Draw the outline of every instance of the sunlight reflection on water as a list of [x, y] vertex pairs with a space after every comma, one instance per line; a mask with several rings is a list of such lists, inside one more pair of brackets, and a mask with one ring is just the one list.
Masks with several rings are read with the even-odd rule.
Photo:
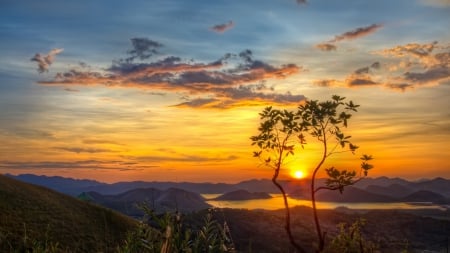
[[[334, 209], [340, 207], [346, 207], [350, 209], [438, 209], [445, 210], [446, 208], [441, 206], [427, 203], [419, 204], [411, 204], [402, 202], [384, 203], [348, 203], [326, 202], [317, 202], [316, 206], [320, 209]], [[239, 201], [223, 201], [209, 200], [206, 202], [215, 207], [222, 208], [249, 209], [256, 209], [275, 210], [284, 208], [282, 196], [281, 194], [270, 194], [274, 198], [268, 199], [249, 200]], [[311, 207], [311, 201], [307, 200], [301, 200], [288, 197], [289, 207], [300, 206], [306, 206]], [[203, 197], [207, 199], [214, 199], [222, 194], [202, 194]]]

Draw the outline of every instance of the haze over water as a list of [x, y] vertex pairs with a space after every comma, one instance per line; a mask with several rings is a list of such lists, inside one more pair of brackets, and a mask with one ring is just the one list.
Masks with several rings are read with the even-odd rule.
[[[345, 207], [351, 209], [436, 209], [445, 210], [447, 207], [426, 203], [408, 203], [402, 202], [380, 203], [349, 203], [327, 202], [316, 202], [318, 209], [334, 209], [340, 207]], [[223, 208], [250, 209], [251, 210], [256, 209], [275, 210], [284, 208], [282, 196], [281, 194], [270, 194], [274, 198], [268, 199], [245, 200], [241, 201], [226, 201], [210, 200], [206, 201], [214, 207]], [[290, 207], [301, 206], [306, 206], [311, 207], [311, 201], [307, 200], [302, 200], [288, 197], [289, 205]], [[207, 199], [212, 199], [221, 195], [219, 194], [202, 194], [203, 197]]]

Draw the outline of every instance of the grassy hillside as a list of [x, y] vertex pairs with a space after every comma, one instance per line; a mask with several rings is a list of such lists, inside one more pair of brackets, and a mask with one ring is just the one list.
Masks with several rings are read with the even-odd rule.
[[96, 206], [56, 192], [46, 188], [22, 182], [0, 175], [0, 252], [20, 252], [29, 251], [30, 247], [39, 248], [55, 246], [62, 252], [112, 252], [126, 236], [127, 231], [134, 228], [137, 224], [134, 220], [108, 209]]

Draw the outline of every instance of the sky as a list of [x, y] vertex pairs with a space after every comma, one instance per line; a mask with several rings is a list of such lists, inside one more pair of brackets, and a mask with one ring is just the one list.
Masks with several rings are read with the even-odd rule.
[[[370, 154], [375, 158], [369, 176], [403, 177], [411, 180], [439, 177], [450, 178], [450, 0], [342, 1], [308, 0], [189, 1], [185, 0], [107, 1], [42, 1], [0, 0], [0, 173], [54, 175], [77, 178], [88, 178], [106, 182], [138, 180], [154, 181], [234, 182], [255, 178], [271, 178], [273, 172], [252, 156], [251, 136], [256, 135], [260, 121], [258, 113], [268, 106], [291, 110], [308, 100], [329, 100], [334, 93], [360, 104], [359, 112], [354, 114], [346, 131], [360, 148], [356, 155], [344, 153], [331, 156], [323, 168], [333, 166], [343, 169], [359, 169], [359, 154]], [[291, 170], [302, 170], [307, 176], [318, 161], [318, 147], [311, 138], [304, 150], [298, 149], [294, 158], [283, 168], [281, 177], [289, 177]]]

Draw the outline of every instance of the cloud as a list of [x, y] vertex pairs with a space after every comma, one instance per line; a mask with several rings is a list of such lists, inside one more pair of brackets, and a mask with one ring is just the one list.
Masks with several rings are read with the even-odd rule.
[[54, 149], [62, 150], [74, 153], [97, 153], [112, 152], [112, 151], [108, 149], [90, 148], [72, 147], [54, 147]]
[[41, 169], [58, 170], [62, 169], [79, 170], [111, 170], [126, 171], [133, 170], [140, 171], [146, 168], [160, 167], [156, 165], [140, 165], [137, 163], [132, 163], [128, 162], [111, 160], [112, 161], [104, 160], [81, 160], [79, 161], [66, 162], [54, 161], [26, 162], [0, 161], [0, 169], [13, 169], [18, 170]]
[[374, 69], [378, 69], [376, 70], [380, 69], [381, 65], [379, 62], [375, 62], [373, 63], [372, 63], [370, 67]]
[[322, 43], [315, 45], [315, 47], [323, 51], [336, 51], [337, 47], [336, 45], [329, 43]]
[[77, 89], [68, 88], [64, 88], [65, 91], [72, 92], [79, 92], [79, 90]]
[[348, 76], [343, 80], [329, 79], [317, 80], [313, 81], [313, 84], [320, 87], [346, 87], [351, 88], [364, 87], [379, 86], [382, 84], [371, 79], [370, 75], [358, 75], [352, 74]]
[[389, 71], [392, 77], [386, 80], [387, 87], [404, 90], [421, 86], [434, 86], [447, 81], [450, 80], [450, 52], [448, 51], [448, 47], [439, 45], [438, 41], [432, 41], [434, 42], [421, 44], [417, 43], [410, 43], [403, 45], [398, 45], [394, 47], [382, 50], [375, 53], [391, 59], [392, 63], [390, 64]]
[[85, 144], [109, 144], [122, 146], [123, 144], [113, 141], [100, 139], [84, 139], [82, 142]]
[[324, 79], [320, 80], [315, 80], [314, 79], [313, 84], [320, 87], [333, 87], [342, 86], [342, 82], [339, 81], [334, 79]]
[[238, 156], [234, 155], [230, 155], [225, 157], [209, 157], [205, 156], [189, 155], [184, 155], [180, 156], [144, 156], [130, 157], [128, 158], [134, 159], [138, 161], [145, 162], [168, 162], [166, 161], [173, 162], [217, 162], [232, 161], [238, 159]]
[[297, 105], [306, 100], [306, 97], [302, 95], [294, 95], [288, 92], [284, 94], [261, 92], [270, 90], [264, 85], [251, 85], [247, 86], [242, 86], [234, 88], [219, 88], [210, 91], [215, 94], [215, 98], [201, 98], [193, 99], [174, 106], [179, 107], [208, 108], [216, 108], [225, 109], [240, 106], [254, 106], [270, 104], [274, 105]]
[[403, 83], [397, 83], [395, 84], [386, 84], [386, 87], [393, 90], [398, 90], [403, 92], [409, 89], [413, 89], [415, 87], [411, 84]]
[[64, 50], [61, 48], [55, 48], [51, 50], [50, 50], [47, 55], [41, 55], [40, 53], [36, 53], [35, 56], [30, 59], [32, 61], [33, 61], [37, 62], [38, 66], [38, 68], [37, 70], [39, 73], [48, 72], [48, 70], [51, 64], [54, 62], [55, 58], [56, 55], [61, 53]]
[[210, 29], [218, 33], [223, 33], [228, 30], [234, 27], [234, 22], [230, 20], [229, 22], [221, 24], [213, 25], [215, 26], [210, 27]]
[[[301, 101], [304, 96], [288, 94], [275, 94], [273, 89], [263, 92], [256, 90], [254, 85], [269, 79], [284, 79], [300, 72], [303, 68], [294, 64], [286, 64], [279, 66], [274, 66], [266, 62], [255, 59], [251, 50], [245, 50], [237, 54], [229, 53], [211, 62], [197, 62], [193, 60], [185, 60], [176, 56], [155, 57], [152, 61], [138, 62], [131, 60], [124, 60], [114, 61], [111, 66], [100, 70], [84, 69], [71, 69], [65, 72], [57, 73], [53, 79], [38, 82], [43, 85], [64, 86], [86, 86], [101, 85], [107, 87], [139, 88], [153, 92], [182, 92], [196, 96], [193, 100], [179, 105], [196, 107], [200, 104], [217, 103], [236, 105], [236, 100], [243, 105], [252, 103], [242, 103], [246, 100], [253, 100], [257, 103], [283, 102], [290, 103], [294, 101]], [[137, 57], [143, 54], [146, 58], [148, 49], [160, 44], [151, 40], [145, 40], [141, 38], [139, 41], [147, 41], [143, 44], [151, 46], [134, 46], [136, 52], [132, 52]], [[230, 106], [214, 106], [218, 108], [227, 108]]]
[[352, 76], [346, 79], [346, 84], [350, 87], [366, 86], [370, 86], [379, 85], [378, 83], [374, 81], [369, 77], [368, 76], [364, 78], [365, 77], [354, 77]]
[[369, 74], [371, 69], [375, 69], [376, 70], [380, 69], [381, 65], [379, 62], [374, 62], [369, 66], [363, 67], [356, 70], [354, 72], [355, 75]]
[[440, 67], [431, 68], [427, 70], [424, 72], [407, 72], [404, 74], [404, 78], [406, 81], [410, 81], [414, 83], [429, 83], [427, 84], [434, 83], [432, 84], [438, 83], [441, 81], [450, 80], [450, 70], [448, 67], [438, 66]]
[[307, 0], [296, 0], [296, 3], [299, 4], [307, 4]]
[[383, 27], [383, 25], [379, 24], [372, 24], [372, 25], [364, 27], [360, 27], [355, 29], [351, 31], [346, 32], [340, 35], [334, 36], [336, 37], [328, 42], [332, 43], [337, 42], [345, 40], [350, 40], [366, 36], [373, 33], [379, 29]]
[[414, 56], [420, 58], [426, 57], [431, 54], [434, 49], [438, 47], [437, 44], [439, 43], [436, 41], [432, 41], [434, 42], [423, 44], [415, 43], [411, 43], [404, 45], [399, 45], [392, 48], [386, 49], [383, 50], [378, 52], [380, 54], [386, 56], [392, 56], [401, 57], [409, 55]]
[[359, 68], [354, 71], [348, 75], [343, 81], [332, 79], [315, 80], [313, 83], [314, 85], [322, 87], [353, 87], [376, 86], [382, 84], [373, 80], [372, 75], [373, 70], [379, 70], [381, 66], [380, 62], [375, 62], [371, 64], [371, 65]]
[[442, 46], [437, 41], [422, 44], [416, 43], [410, 43], [403, 45], [399, 45], [379, 51], [373, 53], [377, 54], [389, 59], [388, 63], [381, 64], [378, 60], [369, 65], [359, 68], [346, 76], [343, 80], [331, 79], [317, 80], [313, 82], [316, 86], [327, 87], [360, 87], [379, 86], [394, 90], [405, 91], [421, 87], [435, 86], [450, 81], [450, 55], [449, 46]]
[[354, 71], [356, 72], [353, 73], [358, 74], [368, 74], [369, 72], [369, 67], [362, 67], [364, 68], [360, 68]]
[[[432, 67], [438, 65], [449, 65], [450, 52], [448, 51], [448, 47], [440, 46], [437, 41], [423, 44], [415, 43], [411, 43], [404, 45], [400, 45], [380, 51], [374, 53], [387, 57], [399, 59], [401, 60], [399, 64], [390, 68], [394, 70], [409, 68], [416, 66], [423, 68], [427, 68]], [[433, 53], [438, 50], [440, 52]]]
[[379, 29], [383, 27], [383, 25], [379, 24], [372, 24], [372, 25], [364, 27], [360, 27], [350, 31], [344, 33], [340, 35], [335, 35], [334, 39], [330, 40], [327, 42], [316, 44], [315, 47], [322, 51], [328, 51], [328, 52], [337, 50], [337, 45], [336, 47], [335, 43], [345, 40], [351, 40], [366, 36], [375, 32]]
[[125, 61], [130, 62], [136, 59], [144, 60], [149, 58], [154, 55], [159, 53], [157, 49], [161, 48], [163, 46], [161, 43], [151, 40], [147, 38], [132, 38], [131, 40], [132, 46], [133, 48], [127, 52], [130, 56], [131, 57], [126, 58]]

